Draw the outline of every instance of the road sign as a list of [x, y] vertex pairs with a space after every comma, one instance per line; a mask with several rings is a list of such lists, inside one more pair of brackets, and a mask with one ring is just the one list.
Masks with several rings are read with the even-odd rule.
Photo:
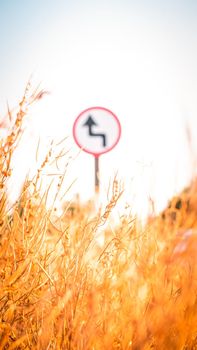
[[102, 154], [108, 152], [114, 148], [118, 142], [120, 138], [121, 132], [121, 126], [119, 121], [116, 115], [111, 111], [103, 107], [92, 107], [85, 110], [79, 114], [74, 123], [73, 128], [73, 133], [74, 139], [78, 146], [84, 151], [93, 155], [97, 158]]

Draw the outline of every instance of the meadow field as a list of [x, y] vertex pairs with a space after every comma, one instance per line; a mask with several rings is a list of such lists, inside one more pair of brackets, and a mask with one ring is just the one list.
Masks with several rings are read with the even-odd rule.
[[[43, 92], [37, 90], [31, 93], [28, 86], [14, 117], [9, 110], [7, 118], [14, 121], [11, 129], [6, 137], [0, 140], [0, 328], [0, 349], [5, 350], [19, 349], [58, 350], [144, 350], [152, 349], [163, 350], [197, 350], [197, 182], [195, 178], [181, 194], [171, 199], [168, 207], [159, 215], [152, 214], [145, 225], [141, 225], [139, 219], [131, 214], [124, 214], [114, 223], [111, 215], [122, 193], [122, 187], [116, 177], [112, 183], [109, 201], [104, 208], [98, 209], [93, 200], [83, 204], [79, 201], [68, 203], [65, 196], [64, 211], [59, 215], [54, 204], [47, 208], [46, 203], [49, 189], [44, 193], [39, 189], [43, 170], [48, 163], [54, 161], [50, 149], [34, 178], [25, 182], [19, 199], [10, 208], [7, 190], [7, 183], [12, 174], [12, 157], [20, 139], [24, 120], [30, 106], [42, 97]], [[57, 186], [57, 194], [60, 189], [63, 180], [60, 175]], [[103, 243], [99, 245], [98, 238], [102, 233]]]

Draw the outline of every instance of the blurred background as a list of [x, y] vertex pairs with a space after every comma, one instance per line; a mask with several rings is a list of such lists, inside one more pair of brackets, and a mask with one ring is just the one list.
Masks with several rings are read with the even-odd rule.
[[72, 127], [75, 120], [82, 110], [92, 106], [102, 106], [110, 109], [117, 115], [122, 126], [122, 135], [117, 147], [100, 158], [101, 197], [106, 195], [109, 182], [116, 174], [124, 182], [125, 190], [124, 201], [135, 207], [136, 212], [145, 213], [148, 207], [149, 197], [153, 198], [157, 210], [163, 209], [169, 198], [188, 184], [195, 173], [195, 160], [197, 147], [197, 2], [192, 0], [137, 0], [90, 1], [86, 0], [53, 0], [0, 0], [0, 119], [5, 116], [8, 101], [10, 108], [17, 106], [28, 80], [32, 74], [32, 81], [37, 84], [41, 82], [43, 88], [50, 92], [31, 111], [24, 136], [16, 158], [12, 185], [11, 196], [15, 199], [17, 191], [30, 168], [35, 166], [35, 150], [39, 137], [41, 141], [40, 153], [44, 153], [51, 139], [60, 140], [67, 136], [67, 146], [69, 150], [69, 166], [66, 178], [67, 186], [76, 179], [68, 194], [71, 199], [76, 193], [85, 201], [94, 195], [94, 160], [92, 156], [80, 151], [72, 138]]

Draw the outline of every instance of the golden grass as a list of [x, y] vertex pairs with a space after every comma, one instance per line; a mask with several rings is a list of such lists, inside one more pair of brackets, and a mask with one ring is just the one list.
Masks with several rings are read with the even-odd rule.
[[[58, 216], [54, 208], [46, 209], [46, 194], [42, 195], [39, 190], [39, 177], [52, 152], [47, 156], [34, 180], [26, 181], [20, 198], [11, 211], [8, 211], [6, 186], [7, 179], [11, 176], [11, 159], [21, 133], [24, 118], [30, 104], [41, 97], [40, 92], [29, 93], [29, 85], [19, 106], [16, 118], [9, 136], [0, 143], [1, 152], [0, 157], [0, 255], [0, 349], [27, 349], [96, 350], [125, 349], [140, 350], [151, 349], [182, 350], [197, 349], [197, 184], [196, 180], [178, 197], [173, 199], [166, 210], [159, 217], [150, 218], [145, 227], [138, 225], [136, 219], [129, 215], [123, 215], [115, 227], [109, 218], [123, 190], [115, 178], [111, 192], [111, 199], [104, 210], [96, 210], [92, 201], [83, 206], [78, 202], [65, 207], [63, 214]], [[99, 234], [104, 235], [104, 245], [100, 246], [97, 240]], [[61, 185], [61, 177], [57, 191]]]

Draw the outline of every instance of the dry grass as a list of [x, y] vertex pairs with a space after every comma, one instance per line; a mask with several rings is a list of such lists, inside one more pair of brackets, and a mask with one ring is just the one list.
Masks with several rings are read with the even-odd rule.
[[[177, 198], [173, 199], [166, 210], [158, 217], [150, 219], [145, 228], [141, 228], [134, 217], [123, 215], [118, 223], [114, 228], [110, 221], [110, 214], [121, 194], [122, 188], [115, 178], [111, 192], [111, 199], [104, 211], [96, 211], [92, 202], [83, 206], [78, 202], [65, 207], [64, 213], [59, 217], [53, 209], [46, 209], [46, 195], [41, 195], [39, 188], [39, 180], [42, 170], [41, 168], [34, 180], [25, 183], [21, 197], [12, 210], [8, 212], [7, 205], [6, 183], [11, 174], [11, 159], [21, 133], [24, 117], [30, 104], [41, 97], [38, 91], [31, 94], [28, 88], [21, 102], [9, 136], [0, 142], [0, 199], [0, 349], [33, 349], [90, 350], [130, 349], [134, 350], [151, 349], [182, 350], [197, 349], [197, 203], [197, 184], [196, 180]], [[104, 246], [99, 246], [97, 242], [97, 234], [104, 234]], [[50, 153], [42, 164], [42, 168], [47, 164]], [[57, 191], [61, 185], [61, 177]]]

